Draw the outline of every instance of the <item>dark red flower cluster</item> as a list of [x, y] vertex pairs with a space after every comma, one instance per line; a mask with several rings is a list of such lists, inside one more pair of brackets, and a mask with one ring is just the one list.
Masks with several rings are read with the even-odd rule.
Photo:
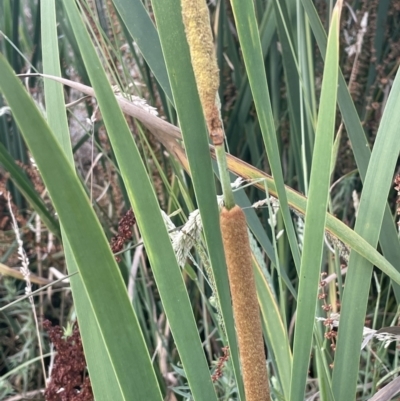
[[212, 376], [212, 381], [215, 382], [222, 377], [223, 373], [222, 371], [225, 363], [226, 363], [229, 358], [229, 346], [227, 346], [222, 348], [223, 354], [221, 357], [219, 357], [217, 364], [217, 366], [213, 375]]
[[57, 352], [51, 374], [50, 380], [45, 391], [45, 397], [46, 401], [89, 401], [93, 400], [93, 395], [90, 380], [87, 374], [86, 365], [79, 328], [76, 322], [73, 326], [73, 331], [71, 336], [65, 338], [63, 328], [59, 326], [52, 326], [51, 321], [45, 320], [43, 325], [49, 336]]
[[[118, 234], [112, 238], [111, 243], [111, 249], [114, 254], [120, 252], [123, 248], [124, 244], [132, 238], [132, 228], [136, 221], [133, 211], [130, 208], [127, 213], [123, 216], [119, 222], [118, 230]], [[121, 259], [117, 256], [116, 258], [117, 262]]]

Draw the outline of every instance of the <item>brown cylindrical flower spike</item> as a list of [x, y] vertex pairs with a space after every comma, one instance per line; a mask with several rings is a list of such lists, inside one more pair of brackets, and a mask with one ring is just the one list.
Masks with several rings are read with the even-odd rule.
[[223, 207], [220, 217], [220, 224], [225, 254], [227, 263], [231, 294], [238, 341], [246, 399], [246, 401], [263, 401], [270, 400], [269, 388], [260, 315], [252, 266], [252, 261], [245, 214], [238, 205], [229, 210]]
[[216, 105], [216, 97], [219, 85], [219, 73], [214, 48], [213, 38], [210, 25], [209, 12], [207, 7], [206, 0], [181, 0], [183, 21], [185, 26], [186, 37], [190, 48], [191, 59], [199, 95], [210, 136], [215, 146], [222, 145], [224, 136], [218, 108]]
[[234, 206], [234, 200], [227, 170], [225, 151], [223, 146], [224, 134], [219, 109], [216, 104], [216, 97], [219, 84], [219, 77], [213, 42], [208, 10], [205, 0], [181, 0], [183, 21], [190, 50], [192, 64], [201, 103], [211, 139], [215, 145], [225, 203], [229, 209], [224, 208], [220, 217], [221, 228], [227, 264], [241, 362], [246, 401], [270, 401], [266, 362], [255, 282], [252, 269], [251, 253], [245, 216], [240, 207]]

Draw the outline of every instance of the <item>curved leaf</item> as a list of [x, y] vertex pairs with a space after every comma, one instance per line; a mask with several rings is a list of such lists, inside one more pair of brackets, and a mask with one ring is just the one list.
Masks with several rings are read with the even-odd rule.
[[[86, 195], [86, 193], [53, 134], [31, 99], [15, 76], [3, 55], [0, 55], [0, 87], [10, 106], [27, 144], [30, 149], [54, 204], [74, 255], [86, 291], [94, 312], [109, 355], [125, 399], [140, 399], [162, 400], [158, 386], [136, 317], [129, 301], [123, 281], [105, 236]], [[125, 360], [135, 361], [135, 373], [126, 369]]]

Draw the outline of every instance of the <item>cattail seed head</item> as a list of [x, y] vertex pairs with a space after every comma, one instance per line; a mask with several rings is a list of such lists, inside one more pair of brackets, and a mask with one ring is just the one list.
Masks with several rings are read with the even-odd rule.
[[265, 353], [255, 281], [252, 268], [252, 260], [245, 214], [238, 205], [229, 210], [223, 207], [220, 217], [220, 224], [228, 271], [236, 329], [246, 397], [246, 401], [265, 401], [270, 399]]
[[219, 72], [216, 60], [208, 10], [205, 0], [182, 0], [182, 14], [185, 27], [186, 35], [190, 50], [192, 64], [200, 99], [210, 135], [215, 146], [223, 144], [223, 131], [218, 108], [216, 105], [216, 97], [219, 84]]

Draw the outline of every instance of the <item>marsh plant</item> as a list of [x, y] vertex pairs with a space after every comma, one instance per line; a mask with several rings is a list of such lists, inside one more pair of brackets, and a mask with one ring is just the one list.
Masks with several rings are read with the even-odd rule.
[[3, 0], [0, 4], [0, 136], [1, 320], [0, 399], [27, 398], [54, 400], [291, 400], [390, 400], [398, 391], [398, 302], [400, 298], [399, 189], [398, 167], [400, 114], [399, 29], [400, 8], [397, 1], [344, 1], [160, 0]]

